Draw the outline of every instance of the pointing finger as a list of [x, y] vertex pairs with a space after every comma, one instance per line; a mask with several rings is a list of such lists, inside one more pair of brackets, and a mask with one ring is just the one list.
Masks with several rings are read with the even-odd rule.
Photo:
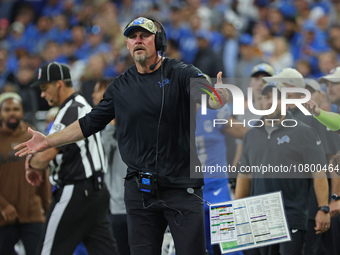
[[222, 71], [218, 72], [217, 77], [217, 84], [222, 84], [222, 72], [220, 72]]

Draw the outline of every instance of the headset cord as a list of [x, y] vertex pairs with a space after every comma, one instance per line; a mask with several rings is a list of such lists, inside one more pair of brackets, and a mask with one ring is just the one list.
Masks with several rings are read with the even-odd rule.
[[[157, 173], [158, 167], [158, 162], [159, 144], [159, 135], [161, 120], [163, 112], [164, 107], [165, 95], [165, 91], [163, 81], [164, 77], [163, 72], [163, 57], [164, 53], [165, 52], [161, 51], [161, 67], [160, 65], [161, 71], [161, 79], [162, 93], [162, 97], [160, 113], [158, 122], [156, 138], [156, 149], [155, 170], [156, 182], [156, 186], [158, 183]], [[159, 198], [158, 189], [156, 190], [157, 196], [158, 200]]]

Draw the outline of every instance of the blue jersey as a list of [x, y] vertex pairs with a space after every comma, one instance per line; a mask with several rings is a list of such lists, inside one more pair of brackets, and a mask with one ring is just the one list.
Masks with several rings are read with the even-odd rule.
[[[224, 130], [226, 125], [216, 125], [214, 128], [213, 123], [214, 119], [228, 119], [231, 115], [231, 111], [230, 106], [226, 105], [218, 110], [207, 109], [207, 114], [202, 116], [201, 112], [201, 108], [197, 111], [196, 120], [196, 142], [197, 152], [200, 160], [203, 167], [206, 166], [214, 166], [227, 167], [227, 160], [226, 156], [227, 151]], [[210, 174], [210, 172], [205, 172], [204, 175], [206, 184], [209, 182], [209, 178], [227, 178], [227, 173], [225, 172], [220, 173]]]

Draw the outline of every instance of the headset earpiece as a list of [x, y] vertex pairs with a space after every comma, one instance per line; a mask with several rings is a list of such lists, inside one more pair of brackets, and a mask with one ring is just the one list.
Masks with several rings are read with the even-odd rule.
[[167, 48], [166, 33], [164, 27], [161, 23], [156, 20], [148, 18], [154, 22], [156, 22], [160, 27], [161, 31], [157, 31], [155, 35], [155, 43], [156, 51], [160, 51], [164, 53], [165, 52]]

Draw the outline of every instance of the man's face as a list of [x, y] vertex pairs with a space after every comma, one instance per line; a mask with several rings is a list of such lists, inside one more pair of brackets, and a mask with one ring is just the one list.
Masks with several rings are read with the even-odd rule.
[[95, 106], [100, 102], [103, 97], [105, 90], [105, 88], [101, 87], [99, 83], [100, 82], [97, 82], [94, 88], [94, 90], [92, 94], [93, 105]]
[[60, 86], [57, 84], [59, 83], [48, 83], [40, 86], [41, 92], [41, 98], [44, 98], [50, 106], [59, 106], [60, 102], [59, 101], [59, 92]]
[[142, 64], [143, 64], [147, 61], [146, 60], [155, 56], [156, 52], [154, 40], [155, 36], [154, 34], [142, 28], [134, 28], [129, 34], [126, 39], [127, 47], [127, 48], [130, 52], [131, 56], [133, 57], [135, 62]]
[[17, 129], [23, 117], [23, 113], [22, 104], [18, 101], [15, 99], [10, 98], [10, 99], [5, 100], [2, 104], [0, 111], [0, 114], [3, 125], [4, 125], [13, 130]]
[[328, 97], [331, 103], [338, 105], [340, 108], [340, 82], [336, 83], [335, 83], [328, 81], [327, 82], [327, 91]]
[[252, 77], [251, 77], [249, 86], [252, 88], [254, 98], [261, 98], [261, 93], [264, 83], [263, 79], [262, 78], [266, 76], [263, 74], [259, 74]]
[[[267, 89], [267, 90], [263, 96], [262, 94], [262, 101], [263, 109], [266, 110], [270, 109], [272, 107], [273, 101], [273, 94], [271, 89]], [[265, 119], [280, 119], [281, 117], [281, 97], [279, 96], [278, 97], [276, 109], [273, 113], [266, 116], [265, 115]], [[277, 93], [279, 94], [279, 92]]]

